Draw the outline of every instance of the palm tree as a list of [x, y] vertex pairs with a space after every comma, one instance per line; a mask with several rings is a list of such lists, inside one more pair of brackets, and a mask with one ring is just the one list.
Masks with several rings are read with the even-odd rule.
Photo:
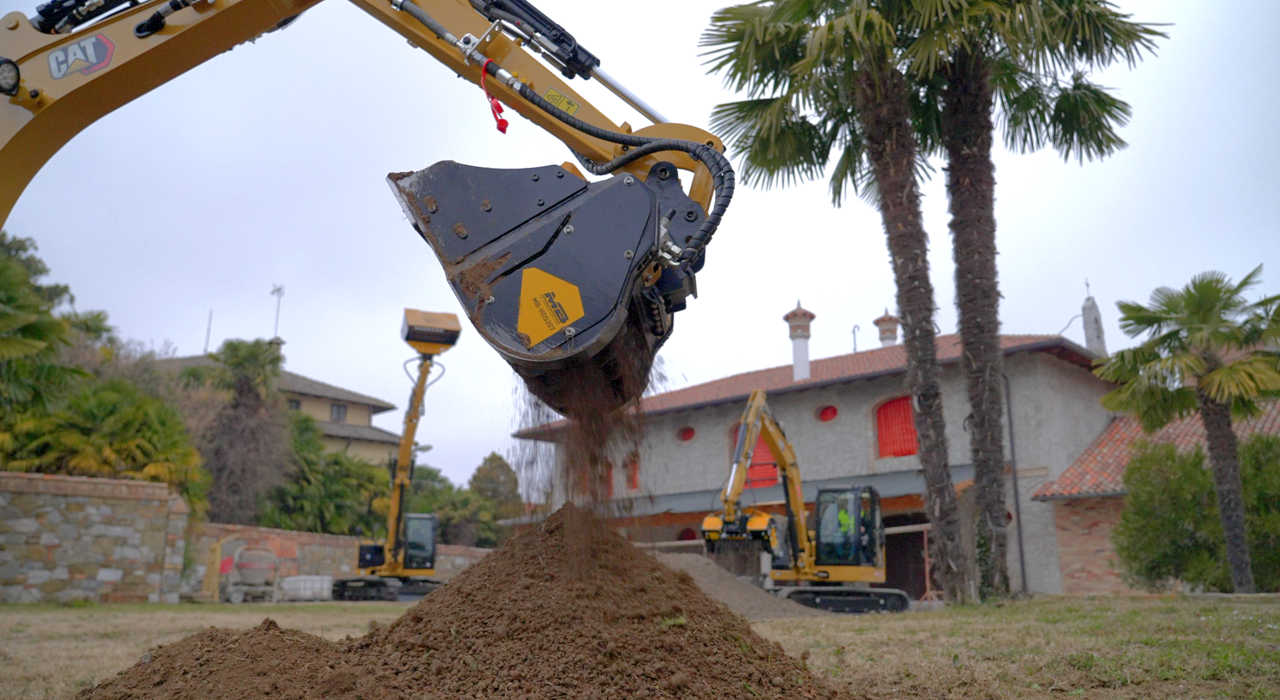
[[126, 379], [89, 382], [73, 393], [53, 412], [27, 411], [14, 417], [8, 443], [0, 446], [0, 454], [7, 470], [113, 478], [130, 478], [167, 483], [175, 487], [197, 514], [202, 513], [208, 476], [201, 467], [201, 460], [177, 412], [160, 400], [147, 396]]
[[879, 0], [852, 3], [808, 0], [777, 0], [727, 8], [716, 13], [702, 43], [711, 48], [712, 71], [723, 71], [731, 88], [749, 93], [750, 99], [719, 106], [713, 114], [713, 123], [745, 156], [742, 171], [747, 183], [773, 186], [821, 176], [833, 151], [839, 154], [830, 179], [834, 204], [840, 205], [847, 187], [863, 192], [880, 210], [896, 282], [898, 311], [903, 323], [908, 385], [913, 396], [920, 460], [927, 488], [927, 512], [937, 536], [932, 538], [945, 592], [952, 601], [962, 602], [976, 597], [960, 536], [960, 521], [949, 467], [935, 344], [934, 299], [927, 258], [928, 242], [922, 219], [918, 181], [925, 164], [916, 116], [928, 113], [910, 76], [920, 71], [918, 61], [935, 62], [933, 55], [919, 55], [914, 29], [922, 20], [914, 3]]
[[1102, 158], [1126, 146], [1115, 130], [1128, 121], [1130, 106], [1087, 80], [1081, 68], [1099, 69], [1122, 59], [1132, 67], [1145, 51], [1154, 50], [1154, 38], [1165, 36], [1149, 25], [1134, 23], [1104, 0], [1006, 0], [999, 2], [942, 4], [921, 29], [922, 41], [936, 45], [935, 52], [950, 55], [932, 76], [918, 75], [926, 92], [938, 91], [940, 97], [924, 103], [941, 106], [938, 115], [922, 123], [937, 123], [939, 148], [945, 155], [955, 268], [956, 302], [970, 408], [969, 431], [978, 507], [977, 533], [984, 554], [979, 563], [982, 595], [1005, 595], [1009, 591], [1003, 439], [1002, 362], [995, 238], [993, 138], [995, 119], [1001, 122], [1007, 147], [1024, 153], [1050, 144], [1066, 159]]
[[216, 364], [186, 368], [181, 375], [191, 385], [209, 385], [230, 394], [230, 400], [219, 411], [199, 439], [199, 447], [213, 480], [210, 496], [210, 519], [214, 522], [237, 524], [252, 524], [256, 521], [259, 499], [280, 480], [286, 470], [288, 450], [284, 412], [274, 388], [283, 360], [278, 347], [267, 341], [259, 339], [254, 341], [228, 340], [210, 357]]
[[19, 407], [40, 408], [47, 406], [52, 395], [66, 388], [74, 378], [84, 374], [61, 365], [56, 362], [59, 349], [68, 345], [70, 328], [67, 322], [52, 315], [49, 302], [42, 298], [33, 287], [28, 272], [18, 261], [0, 256], [0, 408], [1, 416]]
[[1148, 336], [1142, 345], [1118, 352], [1094, 371], [1099, 377], [1121, 385], [1103, 397], [1104, 408], [1134, 414], [1146, 431], [1153, 431], [1179, 418], [1198, 413], [1204, 426], [1232, 579], [1237, 593], [1255, 592], [1247, 537], [1237, 439], [1231, 419], [1256, 415], [1261, 399], [1280, 395], [1280, 354], [1270, 349], [1280, 337], [1280, 294], [1249, 303], [1243, 294], [1260, 281], [1261, 265], [1235, 284], [1221, 272], [1212, 271], [1199, 274], [1180, 290], [1163, 287], [1153, 291], [1148, 307], [1134, 302], [1119, 302], [1122, 330], [1131, 337]]

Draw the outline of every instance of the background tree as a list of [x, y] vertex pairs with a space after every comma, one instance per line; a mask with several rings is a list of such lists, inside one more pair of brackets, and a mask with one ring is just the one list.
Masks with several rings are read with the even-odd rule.
[[[1165, 590], [1174, 580], [1210, 590], [1229, 591], [1234, 587], [1225, 549], [1225, 539], [1216, 499], [1213, 474], [1206, 468], [1204, 451], [1198, 446], [1190, 452], [1179, 452], [1173, 444], [1139, 444], [1125, 469], [1125, 506], [1112, 536], [1127, 580], [1133, 585], [1153, 590]], [[1240, 445], [1242, 488], [1250, 550], [1255, 553], [1252, 563], [1258, 591], [1280, 591], [1280, 436], [1254, 435]]]
[[0, 417], [20, 408], [43, 409], [49, 405], [53, 397], [69, 388], [72, 380], [83, 374], [58, 363], [58, 352], [69, 343], [71, 327], [66, 320], [55, 317], [51, 312], [52, 305], [39, 294], [24, 266], [9, 257], [0, 257]]
[[213, 480], [209, 497], [209, 517], [214, 523], [255, 524], [259, 501], [270, 489], [281, 481], [288, 468], [288, 439], [285, 410], [274, 389], [284, 359], [277, 348], [263, 339], [253, 341], [226, 340], [217, 353], [211, 353], [214, 365], [191, 367], [183, 370], [183, 378], [193, 386], [207, 385], [229, 394], [229, 399], [199, 438], [197, 444]]
[[49, 274], [50, 270], [45, 262], [37, 255], [38, 247], [34, 239], [11, 237], [5, 230], [0, 230], [0, 258], [7, 258], [17, 263], [25, 269], [34, 291], [51, 309], [55, 309], [63, 303], [74, 305], [75, 297], [71, 294], [69, 286], [64, 284], [41, 284], [40, 280]]
[[930, 144], [921, 144], [918, 133], [936, 133], [936, 126], [918, 125], [919, 117], [932, 117], [911, 77], [929, 71], [920, 61], [935, 62], [937, 51], [920, 42], [919, 27], [928, 22], [929, 10], [921, 3], [875, 0], [853, 3], [824, 0], [777, 0], [725, 8], [714, 15], [701, 43], [710, 50], [712, 71], [723, 72], [730, 88], [748, 93], [750, 99], [717, 106], [711, 123], [742, 156], [742, 179], [750, 185], [785, 185], [822, 176], [835, 154], [829, 182], [834, 205], [840, 206], [847, 188], [860, 192], [877, 206], [882, 218], [897, 290], [898, 315], [902, 317], [908, 386], [912, 394], [921, 465], [926, 484], [926, 512], [937, 536], [930, 539], [948, 599], [958, 602], [975, 599], [976, 593], [960, 538], [960, 521], [949, 467], [935, 344], [934, 293], [929, 275], [927, 235], [922, 220], [919, 186]]
[[276, 486], [269, 491], [257, 523], [263, 526], [330, 534], [384, 537], [390, 480], [387, 470], [342, 453], [326, 452], [321, 439], [322, 433], [315, 419], [295, 411], [290, 417], [290, 472], [286, 482]]
[[1204, 426], [1231, 576], [1236, 593], [1255, 592], [1255, 582], [1251, 566], [1237, 440], [1232, 424], [1233, 418], [1257, 415], [1259, 398], [1280, 395], [1280, 358], [1262, 345], [1280, 335], [1280, 295], [1248, 303], [1244, 293], [1258, 283], [1261, 265], [1236, 284], [1217, 271], [1201, 273], [1179, 291], [1164, 286], [1154, 291], [1148, 307], [1134, 302], [1119, 302], [1122, 330], [1131, 337], [1148, 336], [1139, 346], [1118, 352], [1094, 373], [1121, 386], [1103, 397], [1103, 406], [1114, 411], [1134, 414], [1148, 433], [1187, 415], [1198, 414]]
[[1003, 440], [1002, 353], [999, 334], [999, 293], [996, 260], [995, 180], [992, 153], [996, 120], [1002, 124], [1006, 146], [1023, 153], [1051, 145], [1066, 159], [1102, 158], [1126, 146], [1116, 129], [1129, 121], [1130, 106], [1086, 78], [1085, 70], [1098, 70], [1122, 59], [1132, 67], [1145, 51], [1154, 51], [1154, 38], [1165, 36], [1149, 25], [1134, 23], [1104, 0], [999, 0], [979, 2], [938, 3], [919, 28], [921, 45], [947, 57], [930, 70], [928, 60], [920, 61], [917, 79], [925, 96], [922, 106], [938, 105], [937, 115], [917, 122], [939, 132], [921, 137], [946, 156], [946, 187], [950, 202], [958, 329], [964, 350], [961, 356], [967, 383], [970, 414], [967, 424], [975, 473], [981, 590], [983, 597], [1006, 595], [1009, 589]]
[[517, 476], [514, 470], [501, 455], [495, 452], [491, 452], [473, 474], [468, 483], [469, 490], [483, 497], [492, 504], [495, 517], [499, 520], [517, 517], [524, 513], [523, 500], [520, 494]]
[[420, 464], [415, 470], [407, 510], [413, 513], [433, 513], [438, 517], [440, 526], [439, 539], [440, 543], [466, 546], [495, 547], [501, 540], [502, 530], [497, 524], [493, 505], [481, 495], [468, 489], [459, 489], [454, 485], [435, 468]]
[[121, 379], [87, 381], [53, 412], [31, 411], [19, 414], [0, 443], [5, 470], [115, 478], [133, 478], [170, 484], [184, 497], [198, 517], [204, 513], [209, 476], [201, 467], [201, 457], [194, 447], [178, 413], [161, 401], [143, 394], [135, 385]]

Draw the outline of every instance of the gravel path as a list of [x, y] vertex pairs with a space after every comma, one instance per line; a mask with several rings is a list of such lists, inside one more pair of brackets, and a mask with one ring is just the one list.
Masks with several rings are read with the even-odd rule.
[[702, 555], [686, 553], [657, 554], [659, 561], [672, 568], [688, 572], [705, 594], [723, 603], [735, 613], [753, 621], [760, 621], [792, 618], [825, 617], [833, 614], [806, 607], [797, 603], [779, 598], [750, 583], [741, 580]]

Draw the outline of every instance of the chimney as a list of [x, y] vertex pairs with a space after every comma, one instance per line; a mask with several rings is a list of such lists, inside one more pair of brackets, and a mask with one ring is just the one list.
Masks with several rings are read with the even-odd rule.
[[872, 322], [879, 329], [879, 335], [882, 347], [889, 347], [897, 344], [898, 327], [901, 319], [889, 314], [886, 307], [885, 314], [881, 317], [876, 319]]
[[809, 380], [810, 374], [808, 343], [810, 336], [810, 324], [816, 315], [802, 308], [798, 299], [796, 308], [782, 318], [789, 324], [789, 334], [793, 344], [793, 382]]
[[1086, 297], [1082, 307], [1082, 316], [1086, 348], [1098, 358], [1106, 358], [1108, 354], [1105, 341], [1105, 336], [1099, 309], [1092, 295]]
[[274, 350], [275, 354], [280, 355], [282, 354], [282, 348], [285, 343], [283, 339], [278, 336], [276, 336], [267, 341], [268, 345]]

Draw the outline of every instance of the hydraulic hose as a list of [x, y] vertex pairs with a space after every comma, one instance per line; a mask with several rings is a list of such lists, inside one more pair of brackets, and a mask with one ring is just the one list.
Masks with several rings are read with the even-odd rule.
[[[698, 259], [716, 231], [732, 199], [735, 185], [735, 174], [729, 159], [709, 145], [676, 139], [664, 139], [619, 133], [603, 129], [576, 118], [554, 106], [527, 85], [502, 69], [495, 61], [487, 60], [482, 63], [482, 70], [512, 87], [526, 100], [571, 128], [598, 139], [628, 147], [628, 152], [606, 163], [595, 163], [575, 153], [586, 168], [593, 174], [606, 175], [652, 153], [663, 151], [685, 152], [696, 161], [704, 163], [712, 176], [715, 195], [711, 208], [703, 222], [681, 251], [680, 259], [683, 264], [691, 264]], [[408, 13], [442, 40], [459, 47], [470, 60], [474, 57], [471, 47], [466, 47], [442, 25], [410, 0], [392, 0], [392, 7]], [[505, 21], [520, 19], [513, 16]], [[524, 23], [516, 22], [518, 27]]]
[[[522, 97], [565, 124], [592, 137], [626, 146], [633, 150], [605, 163], [596, 163], [575, 154], [589, 171], [597, 175], [606, 175], [652, 153], [663, 151], [678, 151], [687, 153], [695, 160], [706, 164], [712, 176], [716, 195], [711, 208], [701, 226], [681, 252], [681, 261], [692, 261], [697, 259], [714, 234], [732, 199], [735, 185], [735, 174], [729, 160], [721, 153], [708, 145], [677, 139], [664, 139], [611, 132], [578, 119], [551, 104], [522, 81], [514, 86]], [[494, 75], [498, 67], [490, 62], [486, 69]]]

